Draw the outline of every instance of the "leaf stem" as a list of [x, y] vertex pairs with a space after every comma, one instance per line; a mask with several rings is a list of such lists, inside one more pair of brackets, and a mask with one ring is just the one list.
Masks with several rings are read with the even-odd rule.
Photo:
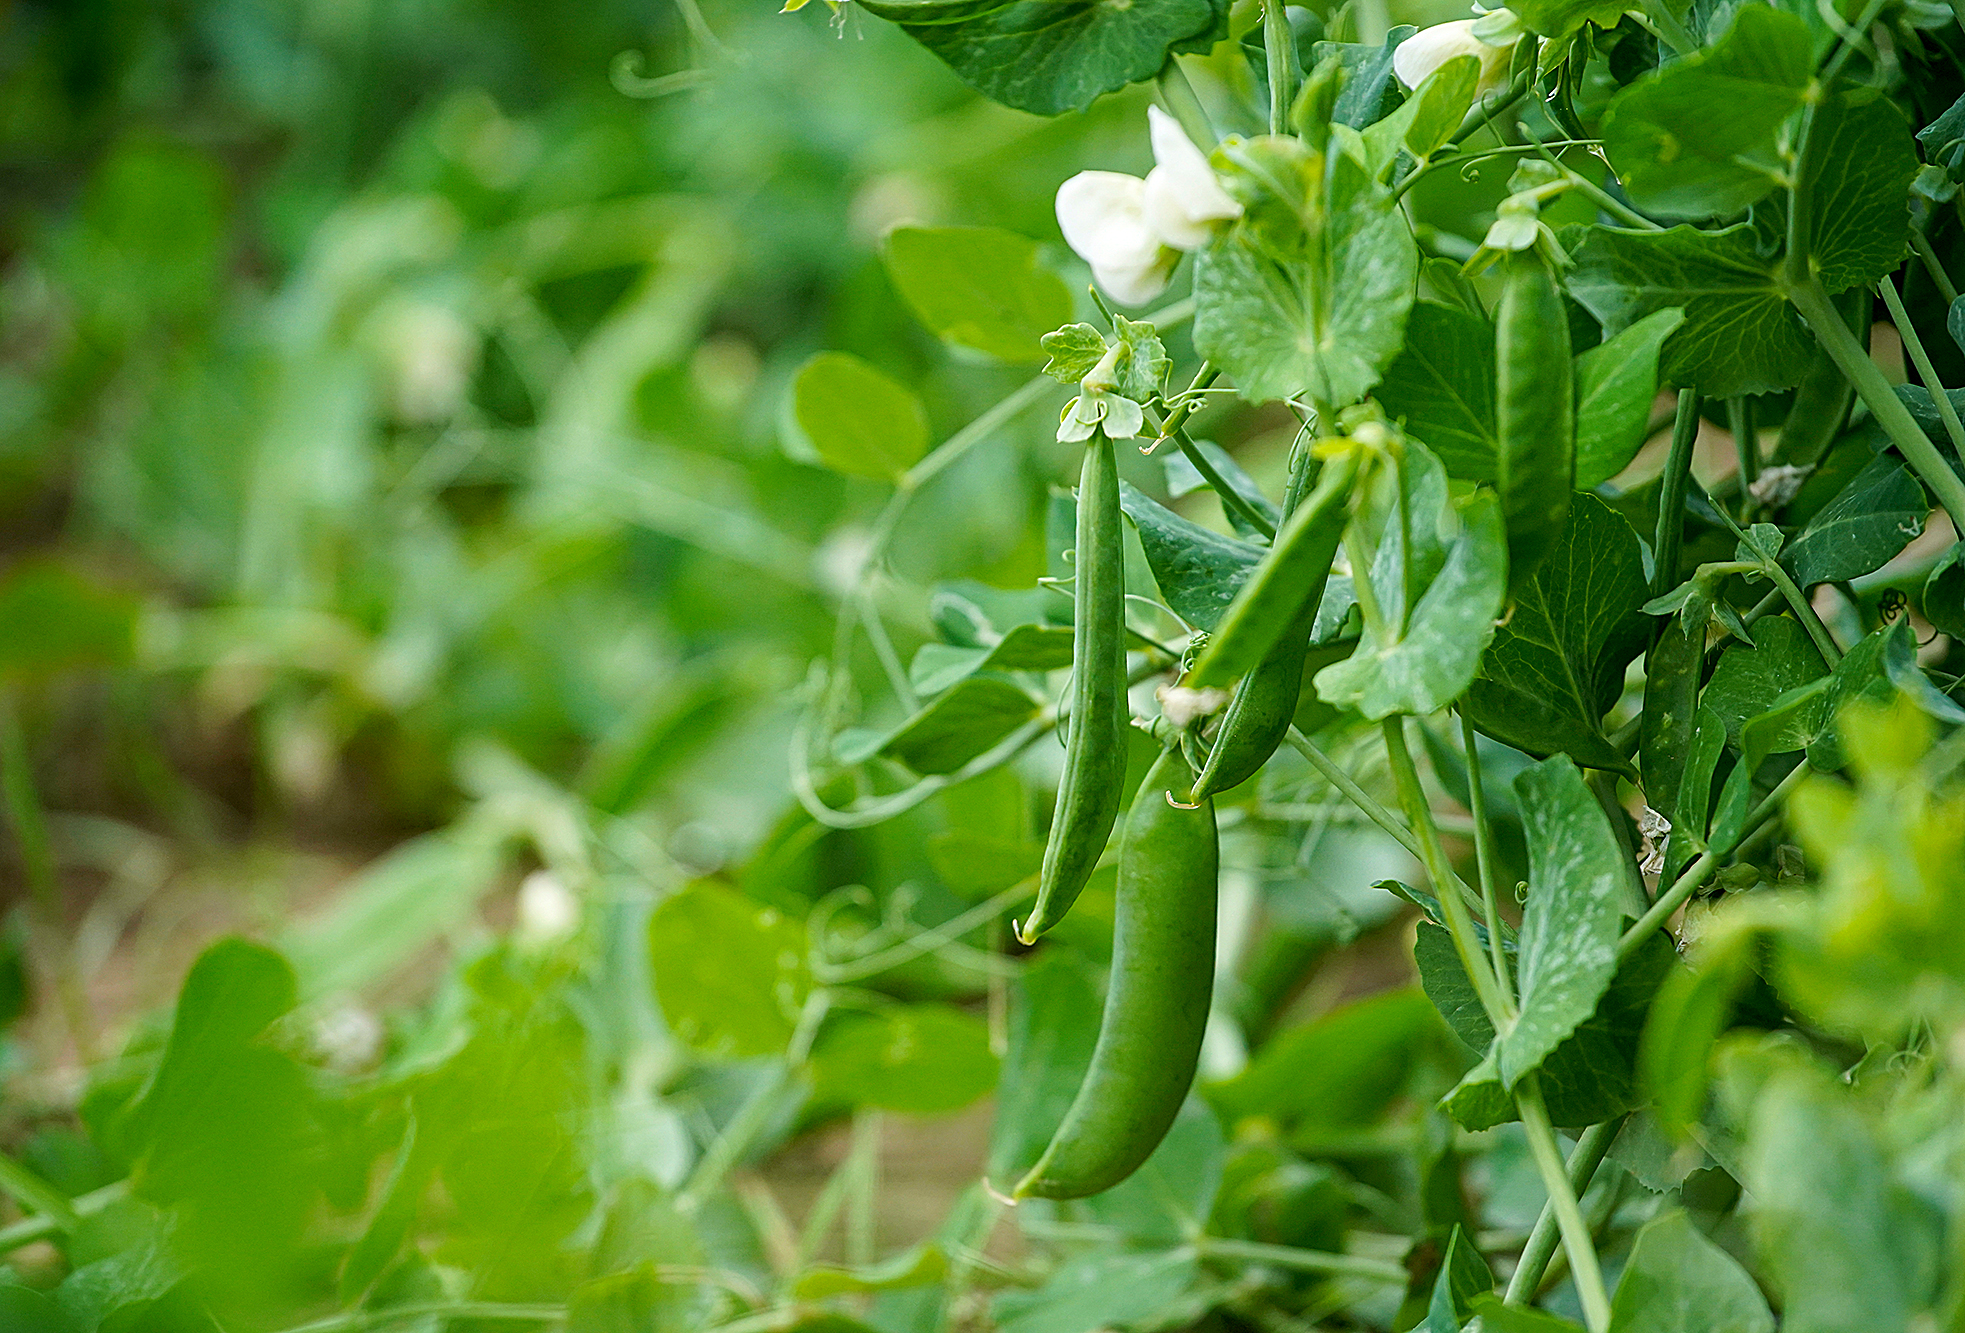
[[1676, 586], [1682, 544], [1686, 490], [1699, 423], [1699, 397], [1692, 389], [1680, 389], [1671, 444], [1662, 479], [1659, 511], [1654, 541], [1654, 568], [1651, 592], [1653, 597], [1662, 596]]
[[568, 1309], [564, 1305], [468, 1302], [429, 1302], [349, 1311], [288, 1329], [284, 1333], [346, 1333], [420, 1321], [439, 1320], [557, 1323], [566, 1319]]
[[[1484, 160], [1501, 157], [1531, 155], [1550, 148], [1599, 147], [1603, 141], [1594, 139], [1567, 139], [1516, 145], [1506, 145], [1471, 153], [1435, 154], [1403, 177], [1391, 190], [1391, 199], [1396, 202], [1420, 179], [1435, 170], [1450, 166], [1465, 167]], [[1656, 228], [1657, 224], [1638, 216], [1637, 225]]]
[[74, 1231], [81, 1219], [71, 1201], [51, 1184], [6, 1154], [0, 1152], [0, 1190], [24, 1207], [49, 1219], [56, 1229], [62, 1232]]
[[1205, 153], [1211, 152], [1219, 141], [1210, 118], [1187, 77], [1176, 55], [1170, 53], [1156, 79], [1156, 85], [1169, 113], [1177, 120], [1189, 138]]
[[[1380, 723], [1388, 757], [1406, 819], [1420, 841], [1420, 858], [1433, 885], [1459, 958], [1496, 1033], [1510, 1031], [1516, 1015], [1512, 999], [1503, 991], [1483, 951], [1466, 904], [1453, 888], [1459, 882], [1444, 852], [1419, 776], [1404, 739], [1404, 716], [1395, 714]], [[1491, 932], [1498, 932], [1498, 923], [1490, 923]]]
[[1293, 725], [1286, 733], [1286, 739], [1320, 774], [1356, 806], [1368, 819], [1396, 841], [1417, 859], [1422, 855], [1419, 843], [1408, 827], [1361, 787], [1346, 771]]
[[1935, 283], [1948, 306], [1958, 299], [1959, 293], [1942, 264], [1926, 233], [1914, 224], [1910, 228], [1911, 243], [1927, 271]]
[[1906, 348], [1959, 456], [1965, 459], [1965, 428], [1954, 405], [1949, 397], [1893, 283], [1886, 277], [1876, 285]]
[[1515, 1099], [1536, 1165], [1541, 1174], [1576, 1284], [1589, 1333], [1607, 1333], [1610, 1322], [1610, 1303], [1590, 1230], [1584, 1218], [1544, 1104], [1536, 1071], [1524, 1074], [1515, 1089]]
[[1461, 709], [1459, 716], [1468, 774], [1470, 805], [1473, 820], [1475, 848], [1483, 911], [1488, 929], [1491, 960], [1498, 984], [1504, 994], [1512, 994], [1499, 923], [1496, 853], [1486, 804], [1476, 732], [1466, 712]]
[[1282, 135], [1288, 132], [1290, 111], [1294, 96], [1297, 64], [1293, 32], [1282, 0], [1263, 0], [1263, 33], [1269, 89], [1269, 134]]
[[1717, 867], [1720, 862], [1777, 812], [1781, 805], [1811, 768], [1804, 759], [1750, 813], [1736, 836], [1721, 846], [1707, 848], [1679, 876], [1669, 888], [1661, 892], [1645, 915], [1625, 931], [1618, 944], [1619, 963], [1630, 957], [1691, 895]]
[[1727, 399], [1728, 424], [1734, 438], [1744, 517], [1750, 520], [1757, 502], [1752, 496], [1752, 486], [1758, 480], [1760, 472], [1760, 457], [1756, 428], [1756, 415], [1753, 401], [1743, 395]]
[[1687, 55], [1699, 49], [1700, 43], [1664, 0], [1644, 0], [1643, 11], [1655, 26], [1659, 35], [1681, 56]]
[[1203, 1258], [1237, 1259], [1307, 1272], [1342, 1274], [1403, 1284], [1411, 1277], [1402, 1264], [1362, 1256], [1311, 1250], [1290, 1246], [1206, 1236], [1201, 1236], [1194, 1243], [1196, 1253]]
[[1790, 273], [1785, 290], [1821, 345], [1852, 385], [1875, 419], [1952, 518], [1955, 527], [1965, 532], [1965, 480], [1949, 465], [1836, 312], [1818, 277], [1811, 272], [1800, 276]]
[[[1560, 1232], [1553, 1197], [1545, 1203], [1522, 1250], [1520, 1259], [1506, 1289], [1504, 1301], [1509, 1304], [1525, 1304], [1534, 1300], [1559, 1243]], [[1580, 1200], [1628, 1117], [1621, 1116], [1586, 1128], [1567, 1162], [1566, 1173], [1572, 1192]]]
[[1533, 81], [1534, 72], [1532, 67], [1518, 76], [1506, 90], [1492, 96], [1473, 109], [1445, 145], [1456, 148], [1509, 110], [1527, 95]]
[[1253, 506], [1221, 473], [1183, 428], [1176, 427], [1170, 432], [1181, 452], [1213, 489], [1223, 508], [1232, 511], [1267, 539], [1273, 541], [1276, 531], [1275, 525], [1267, 516]]

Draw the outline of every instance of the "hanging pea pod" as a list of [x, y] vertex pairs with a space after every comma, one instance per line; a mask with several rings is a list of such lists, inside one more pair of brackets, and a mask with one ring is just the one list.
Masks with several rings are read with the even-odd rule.
[[1036, 905], [1016, 933], [1025, 944], [1031, 943], [1062, 919], [1089, 879], [1115, 824], [1125, 779], [1128, 719], [1125, 685], [1123, 548], [1118, 474], [1112, 441], [1100, 429], [1087, 441], [1077, 500], [1075, 561], [1073, 669], [1070, 712], [1066, 725], [1066, 756], [1041, 870]]
[[[1190, 799], [1200, 801], [1232, 788], [1251, 778], [1277, 750], [1296, 715], [1310, 639], [1321, 604], [1323, 587], [1320, 583], [1299, 607], [1294, 618], [1256, 666], [1238, 684], [1216, 728], [1214, 738]], [[1283, 518], [1294, 513], [1316, 469], [1313, 455], [1305, 450], [1284, 497]]]
[[1255, 670], [1286, 631], [1291, 635], [1305, 605], [1313, 609], [1320, 601], [1346, 523], [1347, 503], [1359, 466], [1359, 451], [1352, 447], [1326, 462], [1311, 492], [1282, 525], [1268, 554], [1253, 570], [1190, 671], [1185, 683], [1196, 688], [1221, 687]]
[[1177, 748], [1164, 752], [1145, 777], [1128, 812], [1121, 843], [1111, 977], [1094, 1054], [1076, 1097], [1043, 1156], [1015, 1188], [1016, 1197], [1079, 1198], [1107, 1189], [1133, 1173], [1161, 1142], [1178, 1113], [1195, 1075], [1212, 992], [1216, 925], [1218, 846], [1213, 802], [1174, 805], [1191, 784], [1192, 772]]
[[1497, 481], [1507, 533], [1511, 588], [1520, 588], [1565, 528], [1575, 479], [1575, 418], [1569, 330], [1566, 312], [1550, 261], [1537, 249], [1507, 253], [1503, 261], [1503, 288], [1496, 319], [1498, 460]]

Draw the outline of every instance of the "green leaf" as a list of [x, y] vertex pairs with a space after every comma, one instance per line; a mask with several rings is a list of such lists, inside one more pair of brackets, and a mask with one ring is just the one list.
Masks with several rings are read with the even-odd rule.
[[1276, 198], [1291, 217], [1321, 219], [1313, 238], [1299, 222], [1264, 233], [1265, 219], [1247, 215], [1199, 255], [1195, 272], [1194, 348], [1226, 371], [1246, 398], [1259, 402], [1307, 393], [1322, 404], [1348, 404], [1369, 392], [1400, 347], [1417, 271], [1417, 252], [1411, 233], [1387, 190], [1348, 154], [1334, 150], [1328, 161], [1292, 139], [1261, 138], [1243, 145], [1231, 164], [1265, 191], [1273, 179], [1292, 196]]
[[1667, 217], [1696, 218], [1733, 216], [1773, 191], [1784, 178], [1777, 133], [1785, 120], [1801, 107], [1815, 71], [1808, 28], [1800, 19], [1764, 4], [1740, 5], [1726, 33], [1713, 45], [1677, 60], [1619, 92], [1610, 102], [1602, 124], [1605, 150], [1632, 202], [1648, 212]]
[[1520, 930], [1520, 1014], [1514, 1027], [1496, 1041], [1497, 1070], [1507, 1088], [1535, 1069], [1594, 1012], [1617, 971], [1617, 947], [1627, 886], [1623, 853], [1602, 809], [1570, 759], [1558, 755], [1524, 771], [1515, 780], [1530, 860], [1529, 892]]
[[1164, 394], [1171, 361], [1152, 323], [1127, 319], [1123, 314], [1114, 314], [1115, 341], [1128, 348], [1128, 354], [1120, 358], [1118, 366], [1117, 393], [1142, 402]]
[[800, 1300], [817, 1300], [839, 1295], [910, 1288], [939, 1283], [947, 1273], [947, 1260], [938, 1246], [922, 1243], [904, 1250], [877, 1264], [854, 1268], [819, 1263], [800, 1274], [793, 1284], [793, 1295]]
[[859, 358], [846, 353], [828, 352], [815, 355], [798, 371], [793, 388], [794, 415], [797, 425], [822, 460], [835, 471], [884, 480], [895, 480], [925, 453], [929, 439], [926, 413], [918, 398], [909, 390]]
[[1305, 68], [1314, 69], [1333, 55], [1338, 59], [1342, 73], [1330, 121], [1361, 130], [1379, 121], [1400, 106], [1407, 96], [1394, 71], [1393, 56], [1397, 46], [1418, 30], [1410, 25], [1392, 27], [1381, 44], [1321, 41], [1313, 45]]
[[1582, 1333], [1581, 1327], [1573, 1322], [1530, 1307], [1504, 1304], [1499, 1297], [1490, 1292], [1474, 1297], [1470, 1308], [1480, 1319], [1483, 1333]]
[[939, 1115], [956, 1111], [988, 1093], [995, 1086], [999, 1062], [990, 1048], [986, 1023], [977, 1016], [942, 1004], [896, 1005], [876, 1013], [849, 1013], [828, 1022], [812, 1052], [814, 1095], [823, 1102], [874, 1107], [917, 1115]]
[[1039, 873], [1044, 844], [961, 832], [936, 834], [926, 843], [929, 861], [944, 886], [966, 899], [980, 901]]
[[1840, 1333], [1851, 1328], [1873, 1333], [1905, 1333], [1928, 1290], [1931, 1249], [1938, 1243], [1930, 1221], [1893, 1181], [1878, 1132], [1866, 1122], [1850, 1092], [1815, 1070], [1791, 1069], [1777, 1073], [1762, 1085], [1754, 1101], [1742, 1181], [1753, 1200], [1750, 1222], [1763, 1269], [1782, 1299], [1784, 1333]]
[[987, 1165], [989, 1179], [999, 1182], [1012, 1181], [1038, 1159], [1072, 1102], [1096, 1044], [1101, 1014], [1101, 996], [1086, 966], [1068, 953], [1044, 949], [1011, 983], [1007, 1048], [1003, 1060]]
[[1084, 108], [1101, 95], [1155, 75], [1165, 63], [1171, 49], [1214, 30], [1218, 12], [1210, 0], [1136, 0], [1122, 8], [1094, 0], [1021, 0], [1007, 7], [965, 22], [909, 26], [904, 30], [943, 61], [971, 88], [1006, 106], [1048, 117]]
[[1479, 1295], [1494, 1291], [1493, 1271], [1457, 1223], [1450, 1236], [1430, 1298], [1427, 1318], [1422, 1333], [1459, 1333], [1463, 1323], [1472, 1317], [1472, 1302]]
[[[1195, 440], [1196, 447], [1236, 495], [1251, 509], [1267, 518], [1273, 528], [1282, 525], [1280, 507], [1270, 500], [1228, 451], [1211, 441]], [[1199, 490], [1214, 490], [1213, 486], [1189, 460], [1184, 452], [1177, 450], [1167, 454], [1165, 468], [1170, 495], [1176, 499]], [[1259, 532], [1234, 508], [1223, 505], [1223, 515], [1239, 535], [1251, 541], [1264, 541]]]
[[1950, 547], [1933, 567], [1925, 584], [1921, 601], [1924, 616], [1933, 626], [1957, 639], [1965, 639], [1965, 542], [1957, 542]]
[[1484, 733], [1531, 754], [1565, 753], [1587, 766], [1628, 772], [1629, 763], [1603, 733], [1601, 720], [1621, 694], [1625, 666], [1645, 647], [1651, 624], [1640, 611], [1647, 589], [1641, 542], [1627, 520], [1592, 495], [1576, 495], [1563, 534], [1518, 594], [1512, 616], [1495, 633], [1462, 707]]
[[1705, 231], [1683, 225], [1656, 232], [1594, 226], [1574, 253], [1576, 262], [1566, 281], [1570, 293], [1602, 323], [1606, 336], [1613, 337], [1660, 309], [1683, 308], [1684, 322], [1663, 344], [1659, 372], [1662, 381], [1718, 397], [1763, 393], [1795, 385], [1809, 364], [1815, 343], [1783, 294], [1775, 273], [1777, 258], [1760, 252], [1760, 232], [1748, 222], [1721, 230]]
[[1725, 649], [1701, 697], [1702, 707], [1709, 708], [1724, 721], [1727, 741], [1738, 746], [1744, 722], [1766, 711], [1784, 693], [1827, 674], [1829, 669], [1803, 626], [1787, 616], [1769, 616], [1754, 625], [1755, 645], [1735, 643]]
[[1774, 1333], [1774, 1318], [1756, 1284], [1735, 1259], [1699, 1232], [1683, 1210], [1674, 1210], [1652, 1219], [1638, 1232], [1613, 1300], [1610, 1333]]
[[1141, 1253], [1098, 1249], [1060, 1265], [1043, 1286], [1034, 1291], [1009, 1290], [997, 1295], [990, 1304], [998, 1333], [1093, 1333], [1098, 1330], [1159, 1322], [1175, 1308], [1199, 1274], [1192, 1247], [1182, 1246], [1169, 1250]]
[[958, 22], [979, 17], [1007, 7], [1014, 0], [862, 0], [861, 7], [883, 20], [902, 25], [927, 25]]
[[1547, 38], [1558, 39], [1576, 31], [1586, 22], [1594, 22], [1600, 27], [1610, 29], [1619, 25], [1625, 6], [1622, 0], [1521, 0], [1511, 7], [1529, 30]]
[[142, 1310], [169, 1294], [183, 1280], [182, 1268], [171, 1253], [167, 1238], [160, 1232], [154, 1232], [139, 1243], [117, 1253], [82, 1265], [67, 1275], [55, 1291], [53, 1303], [62, 1319], [46, 1327], [70, 1333], [94, 1333], [119, 1314], [110, 1327], [142, 1327]]
[[1106, 341], [1096, 328], [1088, 324], [1073, 323], [1044, 334], [1040, 340], [1040, 348], [1050, 358], [1042, 369], [1045, 374], [1062, 383], [1075, 385], [1098, 364], [1107, 351]]
[[779, 1054], [790, 1040], [810, 986], [805, 931], [800, 924], [728, 890], [703, 881], [670, 896], [652, 912], [649, 924], [650, 962], [656, 998], [673, 1033], [684, 1042], [707, 1055], [728, 1059]]
[[1186, 621], [1204, 630], [1213, 630], [1263, 554], [1263, 548], [1197, 525], [1165, 508], [1129, 484], [1121, 482], [1121, 507], [1134, 524], [1151, 570], [1168, 605]]
[[1684, 312], [1674, 307], [1654, 311], [1599, 345], [1580, 354], [1575, 363], [1577, 416], [1576, 439], [1576, 488], [1590, 491], [1624, 469], [1642, 446], [1658, 386], [1658, 367], [1662, 343], [1684, 323]]
[[1423, 300], [1415, 302], [1408, 319], [1404, 346], [1388, 367], [1375, 395], [1385, 411], [1438, 456], [1451, 477], [1487, 482], [1495, 477], [1497, 448], [1494, 331], [1486, 317], [1459, 307]]
[[82, 1326], [72, 1321], [53, 1299], [39, 1291], [28, 1287], [8, 1283], [0, 1286], [0, 1326], [17, 1333], [86, 1333]]
[[1879, 455], [1842, 489], [1782, 551], [1781, 562], [1803, 588], [1816, 583], [1841, 581], [1865, 575], [1883, 566], [1923, 532], [1929, 507], [1921, 484], [1894, 455]]
[[1047, 353], [1040, 340], [1071, 317], [1073, 302], [1065, 281], [1042, 263], [1040, 244], [1024, 236], [994, 227], [935, 227], [901, 226], [888, 233], [882, 255], [896, 290], [921, 322], [943, 340], [1017, 365], [1038, 361]]
[[[1497, 500], [1485, 488], [1456, 503], [1451, 497], [1440, 461], [1416, 441], [1408, 441], [1395, 466], [1381, 468], [1372, 479], [1369, 506], [1383, 524], [1370, 573], [1383, 625], [1367, 627], [1353, 656], [1323, 669], [1314, 679], [1319, 696], [1331, 705], [1353, 708], [1374, 721], [1394, 713], [1429, 714], [1446, 706], [1469, 688], [1506, 594], [1506, 549]], [[1404, 524], [1395, 520], [1401, 509], [1410, 517]]]
[[1414, 1061], [1439, 1028], [1429, 997], [1416, 989], [1401, 989], [1358, 1001], [1270, 1038], [1247, 1067], [1234, 1078], [1208, 1087], [1205, 1094], [1229, 1123], [1261, 1115], [1287, 1128], [1336, 1129], [1361, 1127], [1374, 1121], [1406, 1087]]
[[1650, 1009], [1639, 1048], [1639, 1063], [1643, 1083], [1652, 1100], [1652, 1112], [1662, 1127], [1681, 1135], [1700, 1120], [1706, 1108], [1709, 1066], [1714, 1045], [1730, 1019], [1736, 998], [1749, 977], [1749, 947], [1755, 943], [1752, 933], [1740, 932], [1727, 937], [1718, 950], [1703, 947], [1692, 969], [1674, 969], [1665, 979]]
[[1191, 1238], [1194, 1219], [1209, 1217], [1222, 1181], [1227, 1142], [1219, 1119], [1201, 1100], [1187, 1097], [1165, 1138], [1132, 1176], [1083, 1202], [1091, 1220], [1125, 1236], [1133, 1245], [1177, 1245]]
[[[1551, 1122], [1564, 1127], [1581, 1127], [1611, 1118], [1641, 1105], [1644, 1087], [1638, 1073], [1641, 1037], [1656, 994], [1675, 963], [1676, 950], [1661, 932], [1619, 965], [1610, 985], [1589, 1016], [1543, 1060], [1539, 1075]], [[1444, 929], [1424, 922], [1418, 929], [1414, 952], [1426, 991], [1460, 1038], [1476, 1051], [1487, 1051], [1494, 1034]], [[1489, 1055], [1447, 1097], [1444, 1108], [1464, 1129], [1479, 1131], [1518, 1119], [1518, 1113]]]
[[36, 557], [18, 562], [0, 580], [0, 681], [123, 662], [131, 655], [137, 607], [133, 599], [95, 583], [65, 565]]
[[999, 676], [971, 674], [909, 718], [881, 742], [877, 752], [899, 760], [921, 775], [953, 773], [987, 751], [1037, 715], [1039, 705], [1026, 691]]
[[1865, 87], [1829, 98], [1816, 109], [1800, 180], [1809, 211], [1809, 254], [1825, 289], [1831, 294], [1873, 283], [1899, 266], [1909, 241], [1909, 187], [1920, 163], [1903, 113], [1876, 89]]

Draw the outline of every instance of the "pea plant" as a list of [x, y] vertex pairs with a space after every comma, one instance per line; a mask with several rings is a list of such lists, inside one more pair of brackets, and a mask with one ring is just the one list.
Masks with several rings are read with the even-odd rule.
[[[1629, 1331], [1965, 1328], [1959, 913], [1965, 906], [1965, 738], [1957, 639], [1965, 634], [1965, 387], [1965, 307], [1955, 286], [1965, 159], [1965, 54], [1950, 10], [1920, 4], [1529, 1], [1416, 31], [1363, 4], [1323, 19], [1276, 5], [864, 0], [992, 100], [1050, 117], [1151, 79], [1149, 175], [1089, 169], [1059, 184], [1057, 222], [1094, 281], [1080, 310], [1034, 244], [992, 229], [903, 227], [887, 239], [889, 275], [917, 315], [954, 347], [1010, 361], [1047, 357], [1041, 374], [931, 452], [911, 392], [851, 357], [819, 356], [795, 383], [800, 438], [834, 468], [893, 482], [793, 749], [800, 800], [827, 827], [866, 827], [1012, 765], [1056, 782], [1044, 846], [969, 845], [1006, 863], [1023, 962], [1021, 1041], [1091, 995], [1041, 1001], [1048, 932], [1065, 932], [1110, 868], [1111, 965], [1095, 1041], [1070, 1068], [1076, 1094], [1004, 1100], [989, 1193], [1037, 1238], [1123, 1241], [1066, 1265], [1099, 1326], [1184, 1326], [1212, 1307], [1227, 1326]], [[1417, 909], [1412, 951], [1429, 1007], [1266, 1035], [1257, 1021], [1213, 1032], [1247, 975], [1217, 977], [1218, 885], [1321, 836], [1339, 802], [1412, 858], [1426, 887], [1382, 879], [1382, 902]], [[935, 636], [905, 665], [888, 624], [889, 544], [915, 493], [1030, 407], [1055, 401], [1077, 486], [1050, 506], [1051, 574], [1029, 592], [945, 587], [931, 599]], [[1396, 1169], [1338, 1133], [1390, 1063], [1443, 1065]], [[1431, 198], [1480, 177], [1507, 181], [1479, 238], [1438, 226]], [[1067, 1278], [995, 1303], [1006, 1328], [1074, 1328]], [[1258, 468], [1194, 433], [1240, 420], [1286, 423], [1291, 442]], [[1120, 1221], [1150, 1192], [1186, 1219], [1162, 1242]], [[1511, 1229], [1492, 1210], [1512, 1179], [1543, 1202]], [[1202, 1120], [1238, 1146], [1225, 1176], [1194, 1147]], [[1155, 485], [1219, 506], [1214, 527], [1152, 499]]]

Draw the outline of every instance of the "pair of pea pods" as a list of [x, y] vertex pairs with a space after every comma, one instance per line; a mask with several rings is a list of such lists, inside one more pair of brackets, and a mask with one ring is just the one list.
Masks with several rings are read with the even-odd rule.
[[[1043, 1156], [1015, 1187], [1016, 1197], [1077, 1198], [1108, 1189], [1137, 1169], [1166, 1135], [1194, 1079], [1213, 987], [1218, 857], [1213, 796], [1252, 777], [1282, 743], [1297, 709], [1310, 636], [1367, 452], [1361, 428], [1354, 443], [1339, 446], [1321, 466], [1307, 453], [1293, 472], [1277, 535], [1186, 676], [1195, 688], [1237, 683], [1197, 775], [1178, 744], [1163, 751], [1137, 790], [1121, 831], [1112, 971], [1097, 1044], [1081, 1088]], [[1123, 553], [1119, 487], [1113, 443], [1100, 431], [1087, 443], [1077, 510], [1074, 663], [1064, 769], [1032, 914], [1018, 930], [1031, 943], [1063, 917], [1088, 880], [1117, 821], [1126, 772], [1127, 728]], [[1532, 569], [1566, 516], [1575, 471], [1570, 376], [1548, 370], [1569, 365], [1567, 318], [1549, 260], [1536, 252], [1506, 256], [1497, 319], [1497, 486], [1507, 521], [1511, 572], [1518, 579]]]

